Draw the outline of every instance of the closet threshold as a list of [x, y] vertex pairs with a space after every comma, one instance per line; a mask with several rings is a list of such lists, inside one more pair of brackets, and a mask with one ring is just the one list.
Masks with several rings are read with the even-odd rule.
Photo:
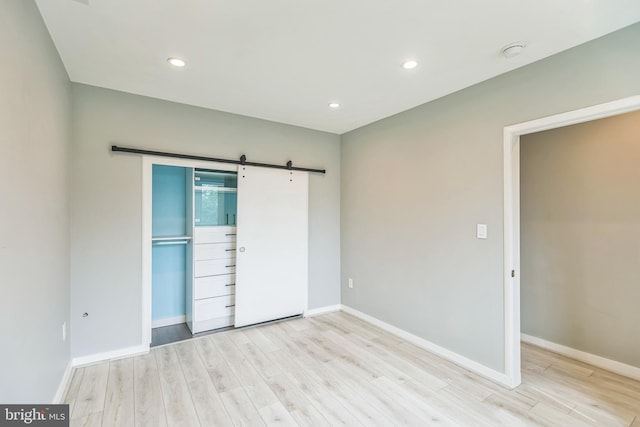
[[[151, 348], [161, 347], [171, 345], [180, 342], [188, 341], [194, 339], [198, 339], [207, 336], [235, 330], [244, 330], [295, 319], [305, 318], [303, 314], [299, 314], [277, 319], [275, 319], [246, 326], [236, 327], [232, 325], [223, 327], [200, 332], [194, 334], [190, 331], [185, 323], [161, 327], [157, 328], [153, 328], [153, 334], [158, 337], [152, 340]], [[162, 331], [172, 331], [167, 333], [174, 335], [174, 339], [161, 339]]]

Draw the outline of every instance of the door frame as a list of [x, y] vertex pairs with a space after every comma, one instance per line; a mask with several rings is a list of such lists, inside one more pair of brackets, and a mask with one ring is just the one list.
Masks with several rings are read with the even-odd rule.
[[[504, 127], [504, 138], [503, 142], [504, 154], [504, 272], [503, 280], [505, 328], [504, 326], [505, 374], [509, 379], [511, 388], [517, 387], [521, 382], [521, 350], [520, 337], [521, 333], [520, 316], [520, 136], [541, 131], [558, 128], [640, 110], [640, 95], [549, 116]], [[516, 273], [512, 278], [512, 271]]]
[[238, 165], [233, 164], [164, 157], [148, 155], [141, 155], [142, 181], [142, 238], [141, 295], [141, 345], [149, 347], [152, 337], [152, 248], [151, 244], [152, 234], [152, 193], [153, 165], [177, 166], [179, 167], [213, 169], [237, 172]]

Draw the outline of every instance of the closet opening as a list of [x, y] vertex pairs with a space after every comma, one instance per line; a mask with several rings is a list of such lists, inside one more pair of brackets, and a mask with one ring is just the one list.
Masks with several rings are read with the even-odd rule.
[[237, 207], [237, 172], [221, 170], [154, 164], [152, 168], [152, 251], [151, 256], [152, 274], [152, 336], [151, 347], [181, 340], [201, 332], [233, 326], [235, 300], [235, 251]]
[[[188, 305], [193, 309], [192, 295], [194, 264], [194, 243], [196, 218], [204, 224], [227, 222], [227, 214], [231, 213], [229, 221], [233, 220], [232, 204], [227, 202], [228, 197], [213, 197], [222, 192], [210, 191], [210, 187], [224, 187], [224, 180], [206, 179], [202, 181], [206, 190], [202, 191], [200, 180], [196, 181], [196, 171], [216, 172], [223, 176], [237, 177], [236, 165], [216, 164], [205, 161], [142, 156], [143, 183], [142, 196], [142, 209], [143, 241], [142, 250], [141, 337], [143, 345], [155, 346], [191, 338], [193, 333], [188, 324], [189, 320]], [[214, 213], [209, 212], [214, 208], [221, 210]]]

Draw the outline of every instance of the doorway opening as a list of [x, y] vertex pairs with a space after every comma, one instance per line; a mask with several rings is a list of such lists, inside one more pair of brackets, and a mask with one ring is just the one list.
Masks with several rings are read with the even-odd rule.
[[509, 379], [511, 388], [517, 387], [521, 382], [521, 350], [520, 297], [520, 136], [528, 134], [558, 128], [640, 110], [640, 95], [556, 115], [504, 127], [504, 267], [503, 285], [504, 289], [504, 311], [505, 327], [504, 331], [505, 367], [505, 373]]

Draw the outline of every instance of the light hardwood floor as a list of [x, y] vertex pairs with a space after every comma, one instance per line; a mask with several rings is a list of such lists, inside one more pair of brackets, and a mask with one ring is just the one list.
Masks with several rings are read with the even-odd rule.
[[410, 425], [415, 426], [609, 426], [640, 427], [640, 382], [636, 381], [527, 345], [523, 345], [523, 384], [514, 390], [508, 390], [345, 313], [339, 312], [306, 319], [299, 319], [247, 329], [229, 331], [152, 349], [148, 355], [111, 361], [76, 369], [66, 395], [66, 402], [70, 404], [71, 426], [245, 426], [282, 425], [323, 426], [327, 425], [370, 426]]

